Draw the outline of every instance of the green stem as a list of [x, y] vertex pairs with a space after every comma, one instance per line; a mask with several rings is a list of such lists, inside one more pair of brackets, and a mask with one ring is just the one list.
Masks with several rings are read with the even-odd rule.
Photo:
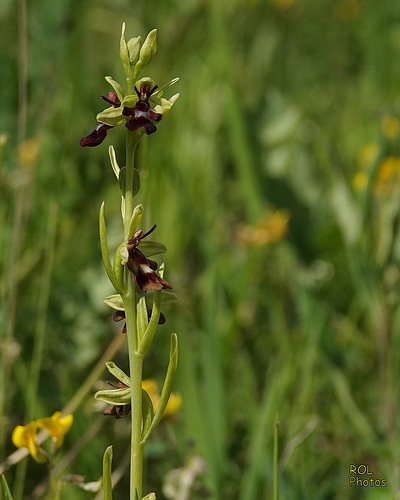
[[130, 500], [136, 500], [136, 492], [138, 498], [142, 499], [142, 479], [143, 457], [143, 445], [141, 444], [142, 424], [142, 378], [143, 356], [137, 352], [138, 342], [136, 323], [135, 285], [130, 277], [128, 281], [128, 292], [124, 298], [124, 305], [125, 309], [129, 360], [131, 387], [131, 452], [130, 475]]
[[[129, 363], [131, 383], [131, 449], [130, 472], [130, 500], [142, 499], [143, 446], [141, 442], [142, 434], [142, 380], [143, 354], [138, 352], [139, 341], [137, 331], [135, 285], [129, 272], [126, 274], [127, 292], [122, 296], [125, 310], [128, 348]], [[124, 201], [124, 230], [125, 240], [129, 239], [132, 235], [130, 233], [130, 226], [133, 210], [133, 200], [134, 188], [133, 184], [134, 176], [134, 155], [137, 143], [140, 137], [140, 134], [127, 131], [126, 146], [126, 181]]]
[[130, 221], [132, 216], [133, 210], [133, 193], [134, 163], [134, 155], [137, 143], [140, 136], [127, 131], [126, 140], [126, 181], [124, 201], [125, 208], [124, 212], [124, 234], [125, 240], [129, 239], [132, 235], [129, 234], [130, 226]]

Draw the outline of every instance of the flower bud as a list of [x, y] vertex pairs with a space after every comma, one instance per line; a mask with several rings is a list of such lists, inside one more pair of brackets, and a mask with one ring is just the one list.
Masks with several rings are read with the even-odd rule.
[[157, 49], [157, 44], [156, 42], [157, 30], [153, 29], [147, 36], [140, 50], [140, 56], [135, 69], [137, 75], [145, 66], [149, 64], [151, 60]]
[[128, 77], [132, 76], [132, 72], [128, 48], [125, 38], [125, 23], [123, 23], [122, 26], [122, 30], [120, 42], [120, 57], [124, 72], [127, 77]]
[[133, 66], [136, 64], [139, 58], [141, 46], [142, 46], [141, 42], [141, 38], [139, 35], [138, 37], [132, 38], [127, 42], [127, 49], [128, 49], [130, 65]]

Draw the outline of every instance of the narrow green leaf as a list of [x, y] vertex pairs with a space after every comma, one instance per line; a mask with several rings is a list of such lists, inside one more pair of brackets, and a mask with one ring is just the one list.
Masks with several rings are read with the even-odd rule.
[[13, 500], [11, 493], [6, 480], [5, 476], [2, 474], [1, 476], [3, 492], [4, 496], [4, 500]]
[[144, 436], [142, 440], [142, 444], [145, 444], [148, 439], [161, 420], [163, 416], [172, 390], [172, 386], [177, 367], [178, 357], [178, 339], [176, 333], [171, 334], [170, 355], [168, 368], [163, 387], [161, 394], [160, 400], [153, 419], [151, 424], [147, 432]]
[[112, 473], [111, 468], [113, 453], [113, 447], [109, 446], [105, 451], [103, 458], [103, 490], [104, 500], [112, 500]]
[[[151, 310], [152, 311], [150, 321], [147, 320], [145, 330], [143, 335], [139, 337], [140, 341], [138, 351], [139, 353], [144, 355], [151, 343], [158, 325], [160, 314], [161, 294], [161, 290], [157, 290], [159, 291], [154, 291], [154, 298]], [[147, 306], [146, 308], [146, 315], [147, 313]]]
[[105, 203], [103, 202], [100, 209], [99, 218], [99, 225], [100, 241], [102, 257], [104, 266], [109, 279], [117, 291], [121, 292], [121, 290], [118, 282], [114, 275], [110, 260], [107, 240], [105, 220], [104, 211], [105, 207]]
[[146, 434], [150, 427], [153, 419], [154, 417], [154, 410], [152, 402], [150, 397], [147, 392], [143, 389], [142, 390], [142, 406], [143, 424], [142, 437]]

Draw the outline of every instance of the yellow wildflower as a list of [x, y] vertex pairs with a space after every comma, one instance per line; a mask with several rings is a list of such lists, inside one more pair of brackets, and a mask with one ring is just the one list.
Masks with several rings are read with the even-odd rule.
[[245, 225], [239, 228], [237, 235], [239, 242], [245, 246], [265, 246], [278, 241], [284, 238], [288, 231], [288, 226], [290, 215], [288, 211], [284, 209], [280, 209], [267, 213], [256, 226], [249, 225]]
[[382, 130], [385, 136], [390, 139], [393, 139], [399, 136], [400, 132], [400, 122], [395, 116], [391, 115], [387, 115], [382, 118], [381, 127], [382, 125]]
[[20, 425], [16, 426], [12, 434], [12, 443], [18, 448], [26, 448], [37, 463], [38, 462], [47, 462], [47, 457], [44, 451], [37, 442], [37, 429], [39, 428], [46, 429], [55, 441], [57, 447], [61, 446], [64, 440], [65, 435], [70, 429], [73, 423], [73, 415], [71, 414], [61, 418], [61, 412], [56, 412], [50, 417], [44, 418], [33, 421], [24, 426]]
[[376, 194], [386, 196], [392, 193], [394, 188], [399, 186], [400, 176], [400, 157], [392, 156], [388, 156], [382, 160], [378, 167], [376, 178], [374, 186], [374, 191]]
[[18, 148], [18, 159], [21, 165], [30, 168], [36, 165], [39, 158], [40, 150], [40, 140], [36, 137], [31, 137], [22, 142]]
[[360, 191], [366, 188], [368, 181], [368, 174], [364, 171], [358, 171], [353, 177], [352, 183], [354, 188], [358, 191]]
[[360, 165], [362, 168], [366, 168], [370, 166], [375, 160], [377, 157], [379, 153], [379, 145], [376, 143], [369, 143], [364, 146], [364, 148], [359, 152], [358, 157], [358, 161]]
[[50, 435], [56, 443], [56, 446], [59, 447], [63, 444], [64, 438], [69, 431], [73, 423], [73, 415], [71, 414], [65, 416], [61, 418], [61, 412], [57, 411], [50, 417], [43, 418], [36, 421], [38, 426], [48, 431]]
[[18, 448], [26, 448], [34, 459], [35, 461], [43, 463], [47, 461], [47, 458], [44, 452], [39, 446], [36, 439], [37, 427], [37, 423], [38, 422], [34, 421], [29, 423], [25, 426], [18, 425], [14, 430], [12, 434], [12, 441], [14, 445]]

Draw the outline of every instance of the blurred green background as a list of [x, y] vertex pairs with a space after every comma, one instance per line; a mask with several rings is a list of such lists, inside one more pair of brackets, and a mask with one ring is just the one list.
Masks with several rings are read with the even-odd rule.
[[[182, 396], [183, 406], [173, 420], [163, 422], [146, 450], [146, 491], [157, 491], [157, 499], [167, 499], [161, 485], [170, 470], [187, 467], [192, 455], [201, 455], [208, 467], [189, 497], [196, 500], [206, 493], [214, 500], [272, 499], [273, 491], [273, 437], [275, 422], [279, 417], [280, 499], [396, 499], [400, 493], [399, 386], [400, 336], [399, 314], [400, 90], [400, 3], [389, 0], [170, 0], [162, 1], [95, 0], [29, 0], [24, 19], [24, 1], [0, 1], [0, 81], [1, 95], [0, 134], [7, 134], [0, 183], [0, 409], [0, 462], [15, 449], [10, 440], [12, 428], [65, 407], [121, 329], [101, 299], [113, 292], [102, 267], [98, 238], [98, 209], [104, 199], [111, 251], [121, 240], [119, 190], [108, 160], [107, 147], [113, 144], [122, 163], [125, 133], [111, 129], [105, 142], [95, 149], [80, 148], [79, 140], [94, 129], [96, 113], [105, 108], [98, 96], [111, 90], [103, 77], [109, 75], [122, 83], [118, 43], [123, 20], [127, 25], [127, 38], [158, 30], [158, 52], [144, 72], [160, 85], [179, 75], [180, 80], [167, 97], [178, 91], [182, 95], [155, 134], [142, 140], [136, 157], [143, 187], [137, 200], [145, 205], [144, 230], [157, 223], [155, 238], [167, 244], [166, 277], [181, 300], [169, 309], [145, 364], [145, 376], [161, 383], [168, 359], [169, 333], [179, 333], [180, 359], [175, 388]], [[103, 373], [75, 412], [75, 423], [59, 456], [72, 454], [62, 474], [83, 474], [88, 482], [100, 479], [103, 449], [114, 443], [114, 468], [123, 472], [113, 498], [127, 498], [126, 452], [130, 421], [105, 418], [91, 396], [110, 375]], [[29, 459], [5, 472], [16, 500], [40, 498], [35, 486], [46, 478], [46, 469]], [[367, 464], [377, 482], [387, 479], [387, 486], [349, 487], [349, 464]], [[84, 500], [95, 496], [67, 483], [62, 498]], [[127, 370], [125, 343], [112, 359]]]

